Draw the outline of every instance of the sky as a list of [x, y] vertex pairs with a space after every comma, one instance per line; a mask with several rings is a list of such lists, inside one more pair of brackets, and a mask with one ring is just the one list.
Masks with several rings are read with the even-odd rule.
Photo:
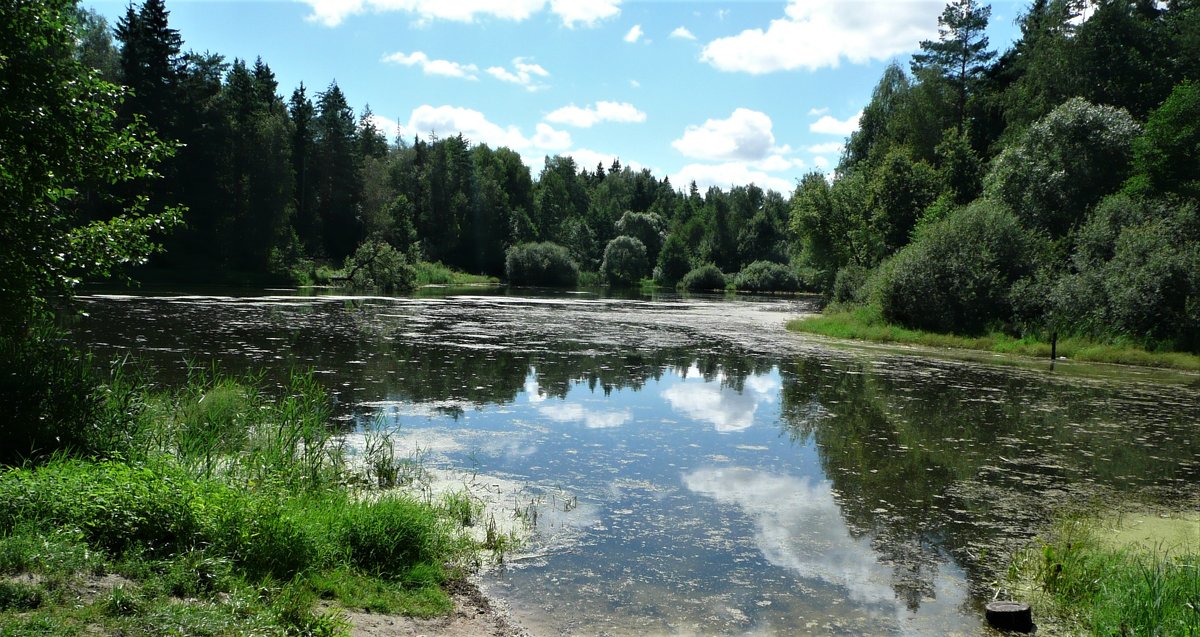
[[[260, 56], [275, 72], [284, 99], [303, 81], [311, 98], [335, 81], [358, 112], [368, 105], [388, 138], [464, 135], [469, 141], [517, 150], [537, 176], [547, 155], [569, 155], [587, 169], [617, 160], [636, 169], [647, 168], [681, 188], [694, 179], [700, 187], [755, 184], [787, 194], [806, 172], [830, 172], [885, 66], [894, 60], [906, 66], [922, 40], [938, 38], [937, 18], [946, 4], [938, 0], [792, 0], [787, 2], [628, 0], [167, 0], [171, 26], [181, 31], [185, 50], [206, 51], [251, 61]], [[1028, 4], [1017, 0], [995, 1], [989, 31], [992, 49], [1008, 49], [1016, 34], [1015, 20]], [[125, 10], [126, 0], [83, 0], [114, 23]]]

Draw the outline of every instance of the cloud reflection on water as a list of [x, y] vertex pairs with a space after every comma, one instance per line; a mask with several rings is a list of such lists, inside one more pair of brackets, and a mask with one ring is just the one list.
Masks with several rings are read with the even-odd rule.
[[880, 619], [894, 619], [896, 630], [903, 634], [937, 634], [936, 626], [961, 624], [960, 607], [967, 602], [967, 584], [962, 573], [952, 565], [944, 565], [934, 577], [933, 592], [917, 613], [912, 612], [894, 588], [894, 569], [881, 561], [868, 536], [854, 537], [843, 519], [830, 482], [763, 472], [744, 467], [699, 468], [682, 476], [684, 485], [692, 492], [709, 497], [721, 504], [737, 506], [755, 525], [754, 543], [767, 561], [815, 584], [832, 585]]
[[743, 391], [721, 385], [724, 378], [720, 375], [711, 382], [693, 380], [700, 375], [689, 370], [686, 381], [672, 385], [660, 393], [673, 410], [691, 419], [711, 423], [717, 431], [726, 433], [742, 431], [751, 427], [760, 404], [775, 402], [780, 386], [779, 378], [767, 375], [751, 376], [745, 380]]

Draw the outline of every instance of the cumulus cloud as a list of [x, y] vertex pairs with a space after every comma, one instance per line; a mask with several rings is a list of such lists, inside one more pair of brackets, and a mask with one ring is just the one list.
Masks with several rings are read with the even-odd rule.
[[669, 37], [690, 40], [697, 40], [696, 36], [684, 26], [679, 26], [671, 32]]
[[[413, 14], [422, 22], [443, 20], [469, 23], [481, 18], [493, 18], [520, 22], [547, 8], [547, 0], [298, 0], [311, 7], [312, 11], [307, 20], [335, 28], [348, 17], [365, 13], [404, 12]], [[563, 25], [573, 29], [576, 25], [593, 26], [601, 20], [620, 14], [620, 0], [550, 0], [548, 9], [562, 20]]]
[[808, 115], [813, 116], [818, 116], [826, 114], [831, 110], [827, 107], [813, 107], [808, 111]]
[[761, 160], [769, 154], [775, 143], [770, 117], [763, 113], [739, 107], [726, 120], [709, 119], [702, 125], [688, 127], [681, 138], [672, 142], [672, 146], [686, 157], [710, 161]]
[[619, 15], [621, 0], [550, 0], [550, 10], [561, 19], [564, 25], [570, 28], [580, 25], [591, 27], [603, 20]]
[[526, 62], [524, 58], [519, 57], [512, 60], [512, 70], [497, 66], [487, 68], [487, 73], [504, 82], [516, 84], [532, 92], [546, 88], [544, 84], [538, 83], [538, 78], [549, 77], [550, 73], [543, 67], [537, 64]]
[[545, 0], [457, 0], [450, 2], [443, 0], [299, 0], [312, 8], [312, 14], [306, 19], [331, 27], [337, 26], [348, 17], [365, 13], [404, 12], [414, 14], [421, 21], [444, 20], [462, 22], [472, 22], [481, 16], [514, 21], [523, 21], [545, 7]]
[[445, 105], [441, 106], [423, 105], [414, 109], [407, 124], [400, 127], [405, 136], [436, 134], [443, 137], [461, 134], [472, 143], [483, 143], [493, 147], [504, 146], [519, 152], [536, 149], [553, 151], [568, 148], [572, 143], [568, 133], [556, 130], [545, 124], [539, 124], [533, 137], [526, 137], [517, 126], [502, 126], [488, 120], [481, 112], [471, 109]]
[[794, 180], [771, 174], [756, 168], [750, 162], [727, 162], [718, 164], [688, 164], [669, 177], [674, 186], [681, 187], [695, 181], [701, 191], [713, 186], [725, 190], [732, 187], [754, 184], [766, 190], [772, 190], [785, 194], [790, 193], [795, 187]]
[[829, 115], [825, 115], [809, 125], [809, 130], [816, 133], [845, 136], [847, 136], [854, 132], [858, 128], [860, 119], [863, 113], [861, 111], [844, 120], [839, 120]]
[[573, 104], [554, 110], [544, 118], [549, 122], [585, 128], [604, 122], [629, 123], [640, 123], [646, 121], [646, 114], [629, 103], [623, 103], [604, 101], [599, 101], [594, 106], [578, 107]]
[[936, 18], [943, 8], [943, 3], [937, 0], [865, 0], [857, 2], [836, 2], [832, 0], [791, 0], [782, 18], [771, 21], [768, 27], [745, 30], [739, 34], [713, 40], [704, 47], [701, 59], [719, 70], [759, 74], [800, 69], [814, 70], [826, 67], [837, 67], [843, 59], [856, 63], [887, 59], [917, 49], [922, 40], [938, 37]]
[[627, 43], [635, 43], [641, 39], [644, 34], [640, 24], [633, 26], [626, 34], [623, 39]]
[[412, 67], [419, 66], [426, 75], [430, 75], [459, 78], [471, 80], [478, 80], [475, 74], [479, 69], [473, 64], [463, 64], [451, 61], [430, 58], [423, 52], [417, 51], [410, 54], [398, 52], [383, 56], [380, 61]]

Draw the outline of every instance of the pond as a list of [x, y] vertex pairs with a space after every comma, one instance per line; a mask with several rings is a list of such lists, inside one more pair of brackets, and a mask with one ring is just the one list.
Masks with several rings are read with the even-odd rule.
[[533, 536], [501, 567], [488, 571], [484, 583], [534, 635], [976, 635], [1008, 552], [1042, 531], [1055, 508], [1093, 498], [1172, 500], [1194, 498], [1200, 479], [1200, 388], [1194, 379], [1167, 383], [1132, 369], [1088, 374], [923, 356], [918, 352], [839, 347], [783, 330], [786, 319], [816, 309], [809, 299], [605, 298], [591, 294], [433, 290], [414, 297], [344, 297], [286, 290], [208, 294], [85, 294], [74, 333], [103, 357], [129, 352], [159, 369], [166, 383], [182, 378], [187, 362], [219, 361], [229, 371], [260, 369], [272, 379], [295, 367], [313, 368], [336, 397], [338, 415], [349, 429], [376, 423], [419, 441], [421, 462], [522, 486], [507, 509], [533, 527]]

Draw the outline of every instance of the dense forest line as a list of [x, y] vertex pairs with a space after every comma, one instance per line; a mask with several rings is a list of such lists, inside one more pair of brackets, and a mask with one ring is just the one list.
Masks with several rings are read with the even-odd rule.
[[76, 201], [85, 219], [106, 220], [114, 199], [127, 205], [149, 191], [149, 206], [182, 205], [184, 224], [163, 238], [166, 249], [152, 263], [171, 272], [209, 278], [248, 275], [307, 280], [327, 263], [363, 284], [387, 285], [411, 261], [436, 261], [467, 272], [503, 276], [515, 283], [576, 285], [584, 272], [618, 286], [646, 280], [692, 288], [820, 292], [843, 306], [905, 326], [958, 333], [1071, 334], [1161, 348], [1200, 350], [1200, 86], [1200, 9], [1193, 0], [1035, 0], [1019, 19], [1020, 35], [1008, 51], [993, 50], [985, 34], [991, 8], [971, 0], [952, 0], [939, 18], [940, 39], [923, 42], [907, 68], [894, 62], [884, 72], [833, 174], [810, 173], [785, 195], [752, 185], [704, 191], [619, 164], [585, 168], [566, 156], [548, 157], [536, 178], [516, 153], [455, 136], [389, 140], [373, 123], [369, 106], [357, 114], [336, 82], [315, 93], [301, 84], [285, 100], [268, 64], [184, 50], [182, 36], [169, 26], [164, 0], [130, 6], [113, 29], [91, 10], [76, 9], [76, 58], [107, 80], [129, 87], [119, 108], [121, 122], [143, 124], [175, 147], [163, 155], [155, 178], [87, 189]]

